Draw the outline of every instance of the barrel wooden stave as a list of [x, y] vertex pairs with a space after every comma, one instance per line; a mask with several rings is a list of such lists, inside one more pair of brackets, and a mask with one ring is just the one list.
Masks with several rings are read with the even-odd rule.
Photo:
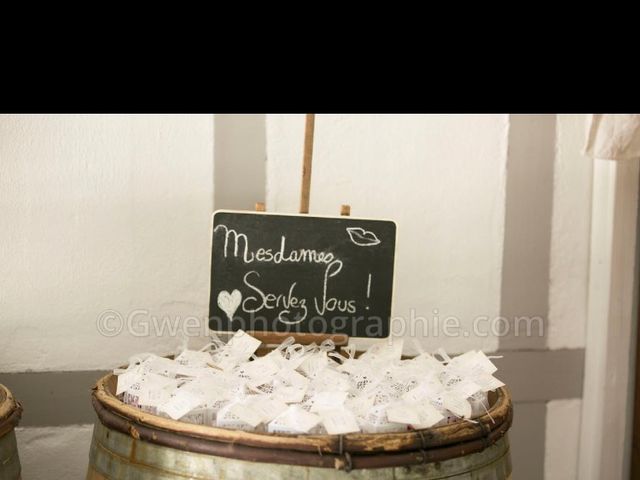
[[481, 452], [439, 462], [410, 466], [346, 471], [325, 468], [269, 463], [262, 463], [190, 452], [153, 444], [110, 429], [98, 422], [95, 426], [90, 453], [90, 465], [87, 480], [115, 479], [146, 480], [170, 480], [185, 479], [210, 480], [217, 479], [234, 480], [257, 478], [262, 480], [295, 479], [322, 480], [327, 479], [362, 480], [410, 480], [421, 479], [438, 480], [442, 479], [461, 480], [506, 480], [511, 472], [508, 438], [505, 436]]
[[7, 388], [0, 384], [0, 480], [19, 480], [21, 476], [21, 470], [14, 428], [21, 414], [21, 409]]
[[15, 434], [13, 430], [12, 430], [0, 438], [0, 480], [13, 480], [20, 479], [21, 470]]

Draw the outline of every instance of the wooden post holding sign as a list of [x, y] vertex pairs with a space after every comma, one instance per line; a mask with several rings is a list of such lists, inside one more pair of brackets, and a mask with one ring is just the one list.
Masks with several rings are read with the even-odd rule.
[[393, 283], [396, 227], [393, 221], [350, 218], [350, 205], [341, 205], [340, 217], [308, 216], [309, 206], [314, 130], [314, 114], [307, 114], [306, 121], [300, 208], [300, 215], [266, 214], [264, 203], [256, 203], [256, 212], [218, 211], [214, 213], [213, 224], [209, 326], [214, 331], [235, 331], [239, 329], [261, 333], [264, 338], [282, 338], [282, 334], [296, 334], [300, 341], [331, 336], [336, 343], [346, 344], [348, 336], [382, 338], [389, 336]]
[[309, 214], [310, 190], [312, 167], [312, 161], [315, 123], [315, 114], [307, 114], [306, 116], [304, 145], [303, 158], [302, 183], [301, 187], [300, 212], [302, 214]]

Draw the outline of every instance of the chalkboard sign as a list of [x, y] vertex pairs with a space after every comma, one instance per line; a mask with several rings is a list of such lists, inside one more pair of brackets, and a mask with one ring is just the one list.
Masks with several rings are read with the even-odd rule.
[[381, 338], [389, 336], [393, 280], [396, 227], [393, 221], [357, 219], [348, 217], [321, 217], [250, 212], [217, 211], [213, 217], [213, 239], [209, 323], [210, 329], [217, 331], [253, 330], [298, 333], [341, 333], [357, 337]]

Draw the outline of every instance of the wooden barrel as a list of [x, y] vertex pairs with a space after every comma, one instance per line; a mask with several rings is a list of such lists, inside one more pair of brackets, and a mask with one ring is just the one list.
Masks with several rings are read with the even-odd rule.
[[156, 480], [183, 479], [299, 479], [455, 479], [500, 480], [511, 479], [511, 465], [507, 432], [512, 422], [512, 406], [509, 392], [505, 387], [490, 395], [489, 413], [477, 418], [475, 423], [462, 421], [447, 425], [402, 433], [327, 435], [287, 435], [246, 432], [185, 423], [152, 415], [121, 402], [115, 395], [116, 377], [110, 374], [99, 380], [92, 393], [92, 401], [98, 417], [93, 434], [87, 480], [117, 479]]
[[19, 459], [15, 434], [14, 429], [18, 423], [22, 412], [21, 406], [17, 403], [8, 389], [0, 384], [0, 480], [19, 480], [21, 477], [21, 467]]

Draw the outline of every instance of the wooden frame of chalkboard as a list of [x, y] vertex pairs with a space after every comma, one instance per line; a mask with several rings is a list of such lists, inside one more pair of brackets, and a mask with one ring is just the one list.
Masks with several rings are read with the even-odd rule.
[[213, 214], [211, 237], [212, 242], [209, 328], [214, 331], [227, 332], [239, 330], [291, 333], [332, 334], [345, 334], [351, 337], [384, 338], [389, 335], [393, 296], [396, 232], [396, 224], [389, 220], [241, 211], [219, 210]]

